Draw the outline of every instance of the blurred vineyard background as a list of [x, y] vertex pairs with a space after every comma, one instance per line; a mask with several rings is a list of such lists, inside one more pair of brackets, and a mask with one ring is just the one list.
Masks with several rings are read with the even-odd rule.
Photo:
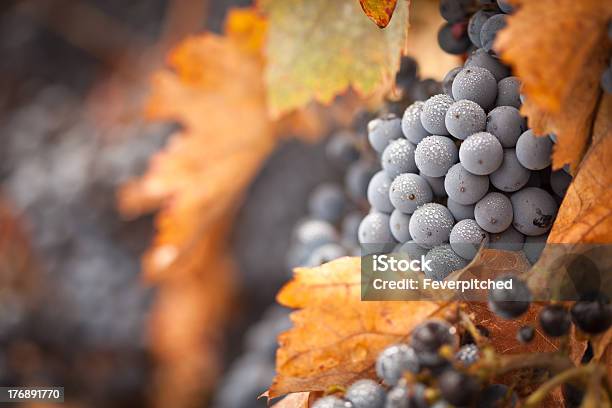
[[[151, 336], [146, 326], [157, 291], [140, 276], [140, 258], [153, 237], [152, 217], [123, 220], [116, 210], [116, 190], [123, 182], [144, 172], [149, 157], [164, 145], [175, 125], [146, 123], [138, 110], [152, 71], [164, 65], [166, 52], [185, 36], [205, 29], [220, 32], [228, 7], [249, 4], [245, 1], [65, 1], [5, 1], [0, 6], [0, 131], [3, 141], [0, 145], [2, 185], [0, 253], [0, 381], [1, 385], [63, 385], [71, 406], [152, 406], [155, 364], [151, 356]], [[241, 352], [245, 328], [261, 316], [286, 276], [285, 257], [291, 227], [305, 211], [307, 192], [323, 178], [336, 178], [335, 172], [323, 163], [320, 144], [308, 145], [294, 141], [283, 144], [266, 165], [249, 192], [232, 236], [242, 281], [241, 304], [233, 314], [221, 364], [226, 367]], [[211, 390], [211, 384], [201, 383], [201, 390]], [[209, 395], [193, 402], [203, 404]]]

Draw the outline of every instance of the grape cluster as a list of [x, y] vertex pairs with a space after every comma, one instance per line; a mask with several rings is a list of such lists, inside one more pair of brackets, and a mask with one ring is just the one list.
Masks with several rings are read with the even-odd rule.
[[375, 369], [379, 382], [368, 379], [358, 380], [349, 386], [343, 396], [333, 395], [316, 400], [312, 408], [400, 408], [404, 407], [437, 408], [457, 406], [494, 407], [510, 402], [517, 404], [518, 396], [504, 384], [487, 383], [468, 373], [468, 368], [480, 360], [481, 351], [475, 343], [467, 343], [460, 347], [459, 335], [455, 327], [441, 319], [431, 319], [422, 323], [413, 330], [408, 342], [391, 345], [382, 351], [376, 360]]
[[[497, 16], [504, 17], [500, 10], [510, 10], [503, 2], [489, 10], [479, 10], [470, 19], [470, 39], [477, 48], [462, 66], [450, 71], [443, 82], [444, 93], [434, 95], [424, 101], [417, 101], [407, 107], [401, 119], [383, 117], [372, 120], [368, 127], [368, 139], [379, 156], [382, 169], [370, 179], [367, 197], [372, 211], [361, 221], [358, 232], [360, 244], [396, 243], [397, 251], [404, 252], [419, 247], [438, 269], [430, 273], [441, 280], [454, 270], [464, 266], [473, 259], [481, 245], [508, 250], [523, 250], [532, 264], [537, 260], [572, 177], [566, 170], [551, 171], [551, 153], [556, 139], [554, 135], [535, 135], [519, 112], [521, 106], [520, 83], [489, 49], [480, 43], [489, 35], [489, 20]], [[444, 17], [452, 23], [468, 17], [472, 2], [455, 1], [441, 2]], [[474, 26], [483, 25], [478, 35]]]

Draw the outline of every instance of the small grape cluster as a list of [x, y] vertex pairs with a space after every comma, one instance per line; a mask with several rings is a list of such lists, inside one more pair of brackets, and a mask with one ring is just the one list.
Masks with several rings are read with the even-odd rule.
[[476, 376], [468, 373], [469, 368], [481, 359], [481, 350], [473, 343], [466, 343], [461, 346], [456, 328], [443, 320], [433, 319], [424, 322], [414, 329], [407, 343], [394, 344], [383, 350], [376, 360], [375, 369], [380, 382], [368, 379], [361, 379], [349, 386], [342, 398], [337, 396], [326, 396], [316, 401], [312, 408], [404, 408], [409, 407], [428, 408], [448, 408], [455, 406], [496, 407], [508, 402], [517, 403], [517, 396], [510, 388], [502, 384], [487, 384]]
[[488, 52], [492, 51], [493, 42], [498, 31], [506, 26], [506, 15], [514, 11], [512, 6], [505, 0], [440, 0], [440, 14], [447, 21], [441, 27], [438, 33], [438, 43], [445, 52], [458, 55], [472, 51], [476, 48], [482, 48]]
[[373, 149], [379, 153], [382, 169], [373, 176], [366, 192], [372, 210], [362, 221], [358, 231], [360, 244], [398, 243], [396, 251], [414, 257], [424, 256], [431, 260], [432, 271], [423, 271], [433, 278], [442, 279], [471, 260], [483, 244], [496, 249], [523, 250], [531, 263], [535, 262], [544, 246], [561, 201], [572, 179], [567, 169], [551, 172], [551, 153], [556, 139], [554, 135], [536, 137], [520, 113], [521, 99], [519, 78], [510, 75], [510, 70], [484, 48], [479, 48], [471, 54], [463, 66], [452, 69], [443, 80], [443, 93], [435, 95], [424, 101], [417, 101], [407, 107], [402, 118], [383, 116], [368, 123], [368, 138]]
[[[449, 408], [453, 406], [467, 406], [481, 408], [519, 406], [519, 396], [515, 389], [493, 381], [496, 376], [495, 367], [499, 367], [495, 353], [487, 344], [488, 331], [482, 326], [471, 326], [471, 330], [454, 316], [455, 326], [443, 319], [430, 319], [417, 326], [410, 335], [408, 342], [391, 345], [378, 355], [375, 365], [375, 370], [379, 380], [361, 379], [350, 385], [342, 397], [332, 395], [321, 398], [314, 403], [313, 408], [400, 408], [413, 407]], [[551, 304], [541, 309], [539, 316], [540, 331], [551, 338], [568, 335], [572, 321], [586, 335], [598, 335], [609, 329], [612, 323], [612, 305], [600, 298], [576, 302], [570, 310], [559, 304]], [[524, 283], [511, 275], [499, 279], [514, 279], [514, 290], [492, 292], [490, 304], [507, 319], [522, 315], [529, 307], [529, 291]], [[530, 342], [535, 336], [535, 329], [530, 326], [523, 326], [518, 330], [517, 337], [521, 342]], [[573, 384], [571, 391], [574, 399], [582, 400], [583, 390]], [[481, 338], [477, 342], [475, 336]]]

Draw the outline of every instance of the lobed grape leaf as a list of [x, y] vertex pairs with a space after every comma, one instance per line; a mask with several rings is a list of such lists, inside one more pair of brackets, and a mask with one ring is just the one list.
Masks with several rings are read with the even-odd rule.
[[538, 134], [556, 133], [558, 139], [553, 156], [553, 167], [557, 169], [568, 163], [574, 173], [587, 149], [597, 105], [602, 92], [599, 83], [601, 74], [609, 62], [610, 43], [607, 39], [607, 29], [612, 13], [612, 2], [596, 0], [543, 0], [537, 1], [513, 0], [518, 10], [508, 17], [508, 25], [498, 34], [494, 47], [505, 61], [513, 66], [514, 72], [523, 82], [522, 92], [528, 97], [521, 110], [529, 119], [529, 125]]
[[383, 28], [387, 26], [390, 21], [396, 6], [397, 0], [358, 0], [364, 12], [378, 27]]
[[337, 95], [345, 91], [351, 86], [361, 95], [370, 95], [390, 88], [399, 64], [401, 51], [405, 44], [408, 21], [408, 2], [402, 1], [397, 4], [393, 18], [385, 30], [375, 27], [362, 12], [356, 0], [338, 0], [331, 2], [324, 0], [260, 0], [259, 7], [268, 15], [269, 23], [267, 42], [265, 47], [267, 60], [265, 75], [270, 110], [274, 117], [305, 105], [313, 99], [327, 104]]
[[374, 363], [377, 356], [386, 346], [406, 339], [412, 328], [425, 319], [440, 312], [445, 304], [425, 301], [413, 302], [399, 302], [383, 301], [361, 302], [360, 259], [344, 257], [315, 268], [298, 268], [292, 281], [285, 285], [278, 294], [279, 303], [299, 310], [292, 313], [293, 328], [279, 337], [280, 348], [277, 353], [277, 374], [269, 390], [269, 396], [273, 398], [287, 393], [303, 391], [325, 391], [332, 386], [345, 386], [359, 378], [374, 376]]

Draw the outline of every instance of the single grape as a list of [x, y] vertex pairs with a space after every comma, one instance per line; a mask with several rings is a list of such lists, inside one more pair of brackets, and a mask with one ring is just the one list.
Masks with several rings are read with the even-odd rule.
[[420, 115], [422, 125], [425, 130], [432, 134], [441, 135], [449, 135], [445, 125], [445, 116], [447, 111], [454, 101], [451, 97], [445, 94], [439, 94], [431, 97], [425, 102]]
[[440, 48], [449, 54], [458, 55], [465, 53], [470, 46], [470, 41], [467, 35], [464, 33], [457, 34], [454, 24], [446, 23], [440, 27], [437, 38]]
[[367, 191], [367, 197], [371, 207], [377, 211], [387, 213], [391, 213], [394, 208], [390, 200], [389, 195], [390, 186], [392, 181], [385, 171], [380, 171], [374, 175], [370, 181]]
[[572, 176], [566, 172], [561, 170], [551, 172], [550, 181], [551, 188], [556, 195], [562, 198], [564, 197], [572, 181]]
[[542, 189], [533, 187], [528, 187], [512, 194], [511, 199], [514, 216], [513, 225], [518, 231], [525, 235], [532, 236], [542, 235], [548, 231], [552, 227], [558, 208], [557, 203], [551, 195]]
[[524, 167], [530, 170], [541, 170], [551, 165], [552, 142], [549, 137], [536, 137], [531, 129], [521, 134], [516, 144], [516, 154], [519, 161]]
[[411, 240], [413, 238], [410, 236], [409, 227], [410, 215], [403, 213], [396, 208], [391, 214], [390, 219], [390, 226], [391, 232], [393, 236], [398, 242], [403, 243]]
[[390, 141], [402, 137], [401, 120], [393, 114], [387, 114], [387, 115], [374, 119], [368, 123], [368, 138], [371, 145], [377, 152], [382, 153], [383, 151]]
[[420, 246], [413, 240], [401, 244], [397, 252], [408, 255], [409, 259], [419, 259], [419, 260], [427, 254], [428, 250]]
[[432, 279], [441, 280], [445, 279], [448, 275], [454, 271], [464, 268], [467, 264], [466, 260], [456, 253], [449, 244], [437, 245], [429, 251], [425, 257], [425, 261], [428, 261], [429, 268], [423, 267], [423, 271], [426, 277]]
[[503, 384], [492, 384], [485, 388], [480, 394], [476, 408], [495, 408], [493, 407], [515, 408], [518, 403], [518, 398], [515, 392], [509, 389], [509, 387]]
[[489, 290], [489, 298], [488, 303], [491, 310], [502, 318], [509, 319], [515, 318], [525, 313], [529, 308], [531, 300], [531, 294], [529, 289], [525, 283], [515, 276], [511, 275], [505, 275], [496, 279], [496, 282], [501, 282], [505, 284], [510, 283], [512, 287], [507, 289], [496, 287]]
[[432, 201], [433, 197], [432, 191], [427, 181], [417, 174], [409, 173], [403, 173], [396, 177], [390, 185], [389, 194], [390, 201], [395, 208], [404, 213], [411, 214], [420, 206]]
[[380, 353], [376, 361], [375, 369], [378, 377], [388, 385], [396, 385], [404, 372], [408, 371], [414, 373], [418, 373], [420, 369], [418, 358], [414, 349], [406, 344], [397, 344], [388, 347]]
[[433, 203], [428, 203], [416, 209], [411, 218], [409, 225], [410, 233], [416, 243], [423, 247], [430, 248], [439, 245], [448, 241], [452, 227], [454, 224], [454, 220], [449, 210], [441, 204]]
[[413, 173], [417, 171], [417, 169], [414, 158], [415, 146], [407, 140], [402, 138], [390, 142], [383, 152], [381, 159], [382, 167], [392, 179], [402, 173]]
[[367, 190], [371, 179], [379, 170], [378, 166], [374, 163], [368, 160], [360, 160], [350, 165], [346, 173], [345, 180], [345, 185], [348, 194], [354, 201], [363, 201], [367, 200]]
[[571, 316], [573, 321], [579, 329], [586, 333], [594, 335], [602, 333], [608, 330], [612, 324], [612, 305], [607, 301], [600, 299], [592, 300], [579, 301], [574, 304], [571, 309]]
[[517, 108], [510, 106], [498, 106], [489, 112], [486, 119], [486, 131], [497, 137], [503, 147], [507, 148], [515, 146], [519, 138], [526, 131], [526, 123], [525, 118], [523, 118]]
[[447, 193], [446, 193], [444, 185], [444, 181], [445, 177], [433, 177], [427, 176], [421, 173], [419, 175], [427, 181], [432, 190], [434, 196], [442, 198], [442, 197], [446, 197]]
[[514, 10], [513, 6], [506, 0], [497, 0], [497, 4], [500, 9], [501, 10], [505, 13], [508, 14], [512, 13]]
[[438, 319], [430, 319], [415, 327], [411, 334], [409, 343], [419, 355], [422, 353], [437, 353], [440, 348], [445, 345], [455, 345], [457, 341], [455, 334], [455, 329], [446, 322], [446, 321]]
[[517, 340], [518, 340], [522, 343], [528, 343], [532, 341], [535, 335], [535, 329], [531, 326], [528, 325], [520, 327], [517, 333]]
[[535, 236], [529, 236], [525, 238], [525, 242], [523, 247], [523, 251], [529, 261], [532, 265], [536, 263], [545, 247], [548, 236], [548, 233], [543, 235]]
[[416, 145], [424, 138], [430, 134], [423, 126], [421, 122], [421, 113], [425, 104], [423, 101], [417, 101], [407, 107], [402, 118], [401, 125], [404, 136], [411, 142]]
[[448, 169], [458, 161], [458, 150], [456, 146], [450, 138], [443, 136], [438, 136], [434, 135], [425, 138], [418, 144], [415, 150], [415, 163], [420, 172], [431, 177], [443, 177], [447, 173]]
[[384, 389], [374, 381], [367, 379], [363, 379], [355, 382], [348, 388], [345, 394], [345, 399], [351, 403], [353, 408], [383, 408], [385, 401], [385, 397], [386, 397]]
[[496, 106], [511, 106], [519, 109], [521, 105], [520, 94], [520, 90], [521, 84], [519, 78], [514, 76], [510, 76], [499, 80], [498, 85], [498, 90], [496, 102]]
[[561, 337], [568, 333], [571, 323], [569, 314], [566, 308], [558, 304], [545, 306], [539, 313], [539, 322], [542, 329], [548, 336], [555, 337]]
[[346, 249], [342, 246], [338, 244], [334, 243], [330, 243], [314, 249], [306, 262], [304, 266], [313, 267], [318, 266], [336, 259], [348, 255]]
[[511, 226], [507, 228], [507, 229], [500, 233], [495, 234], [491, 234], [489, 238], [489, 248], [510, 251], [519, 251], [524, 248], [525, 236], [519, 232]]
[[493, 50], [494, 41], [498, 31], [506, 26], [506, 16], [503, 14], [496, 14], [487, 19], [483, 25], [481, 29], [480, 36], [482, 47], [485, 51], [489, 52]]
[[491, 17], [496, 14], [494, 11], [480, 10], [473, 14], [469, 21], [467, 29], [468, 36], [471, 41], [476, 47], [481, 48], [482, 44], [480, 38], [480, 34], [483, 24]]
[[329, 223], [325, 221], [317, 219], [307, 219], [298, 223], [293, 232], [293, 238], [298, 244], [309, 246], [312, 248], [325, 244], [337, 241], [338, 237], [334, 227]]
[[464, 168], [471, 173], [478, 175], [487, 175], [492, 173], [500, 167], [503, 161], [503, 148], [497, 138], [491, 134], [486, 132], [479, 132], [467, 138], [461, 145], [459, 151], [459, 159]]
[[309, 198], [309, 211], [314, 217], [333, 223], [339, 222], [343, 215], [348, 204], [344, 191], [337, 185], [333, 183], [324, 183], [317, 187], [311, 194]]
[[439, 6], [440, 15], [447, 21], [452, 23], [461, 21], [467, 18], [470, 14], [473, 3], [471, 0], [441, 0]]
[[455, 253], [467, 260], [472, 260], [475, 256], [483, 242], [486, 243], [488, 240], [488, 234], [479, 227], [475, 220], [470, 219], [466, 219], [458, 222], [452, 229], [449, 239], [450, 245]]
[[376, 212], [372, 212], [364, 217], [359, 227], [358, 235], [360, 244], [381, 244], [395, 242], [390, 229], [390, 217], [386, 214]]
[[452, 89], [453, 98], [458, 101], [464, 99], [470, 100], [475, 102], [487, 111], [493, 107], [497, 94], [497, 82], [491, 72], [484, 68], [473, 66], [469, 66], [460, 71], [453, 82]]
[[444, 187], [448, 197], [458, 204], [465, 205], [469, 205], [474, 204], [485, 196], [489, 187], [489, 178], [486, 176], [472, 174], [465, 169], [461, 163], [457, 163], [449, 169], [444, 180]]
[[456, 138], [464, 140], [469, 136], [475, 133], [485, 130], [487, 120], [487, 116], [482, 108], [475, 102], [463, 99], [453, 103], [448, 110], [445, 117], [445, 125], [449, 133]]
[[462, 365], [466, 367], [472, 365], [478, 361], [480, 357], [480, 350], [476, 344], [471, 343], [463, 346], [459, 349], [455, 355], [455, 359]]
[[527, 184], [531, 175], [531, 172], [522, 166], [518, 160], [514, 149], [504, 149], [504, 157], [501, 166], [495, 171], [488, 176], [492, 185], [498, 189], [505, 192], [511, 192], [518, 191]]
[[443, 399], [456, 406], [467, 406], [476, 400], [480, 387], [478, 380], [474, 377], [453, 369], [450, 369], [441, 374], [438, 380], [438, 386]]
[[351, 408], [350, 403], [335, 396], [328, 396], [317, 399], [313, 404], [311, 408]]
[[326, 146], [326, 156], [331, 163], [337, 164], [341, 167], [346, 167], [360, 158], [360, 154], [359, 150], [356, 144], [357, 136], [348, 131], [344, 130], [333, 134]]
[[402, 379], [395, 388], [394, 386], [388, 393], [385, 408], [428, 408], [429, 406], [428, 400], [426, 394], [426, 388], [424, 384], [418, 383], [409, 383]]
[[452, 97], [452, 84], [456, 76], [463, 68], [461, 65], [450, 70], [445, 76], [442, 82], [442, 87], [445, 94], [451, 97]]
[[466, 61], [464, 65], [465, 68], [472, 67], [478, 67], [486, 69], [494, 76], [496, 81], [500, 81], [504, 78], [510, 76], [510, 69], [498, 60], [499, 59], [491, 55], [480, 47], [479, 49], [475, 50]]
[[460, 221], [466, 219], [474, 219], [474, 209], [475, 205], [463, 205], [458, 203], [450, 198], [447, 198], [447, 206], [456, 221]]
[[488, 232], [495, 233], [499, 233], [511, 226], [513, 218], [513, 209], [511, 200], [502, 193], [493, 192], [486, 195], [475, 205], [475, 220], [481, 228]]

